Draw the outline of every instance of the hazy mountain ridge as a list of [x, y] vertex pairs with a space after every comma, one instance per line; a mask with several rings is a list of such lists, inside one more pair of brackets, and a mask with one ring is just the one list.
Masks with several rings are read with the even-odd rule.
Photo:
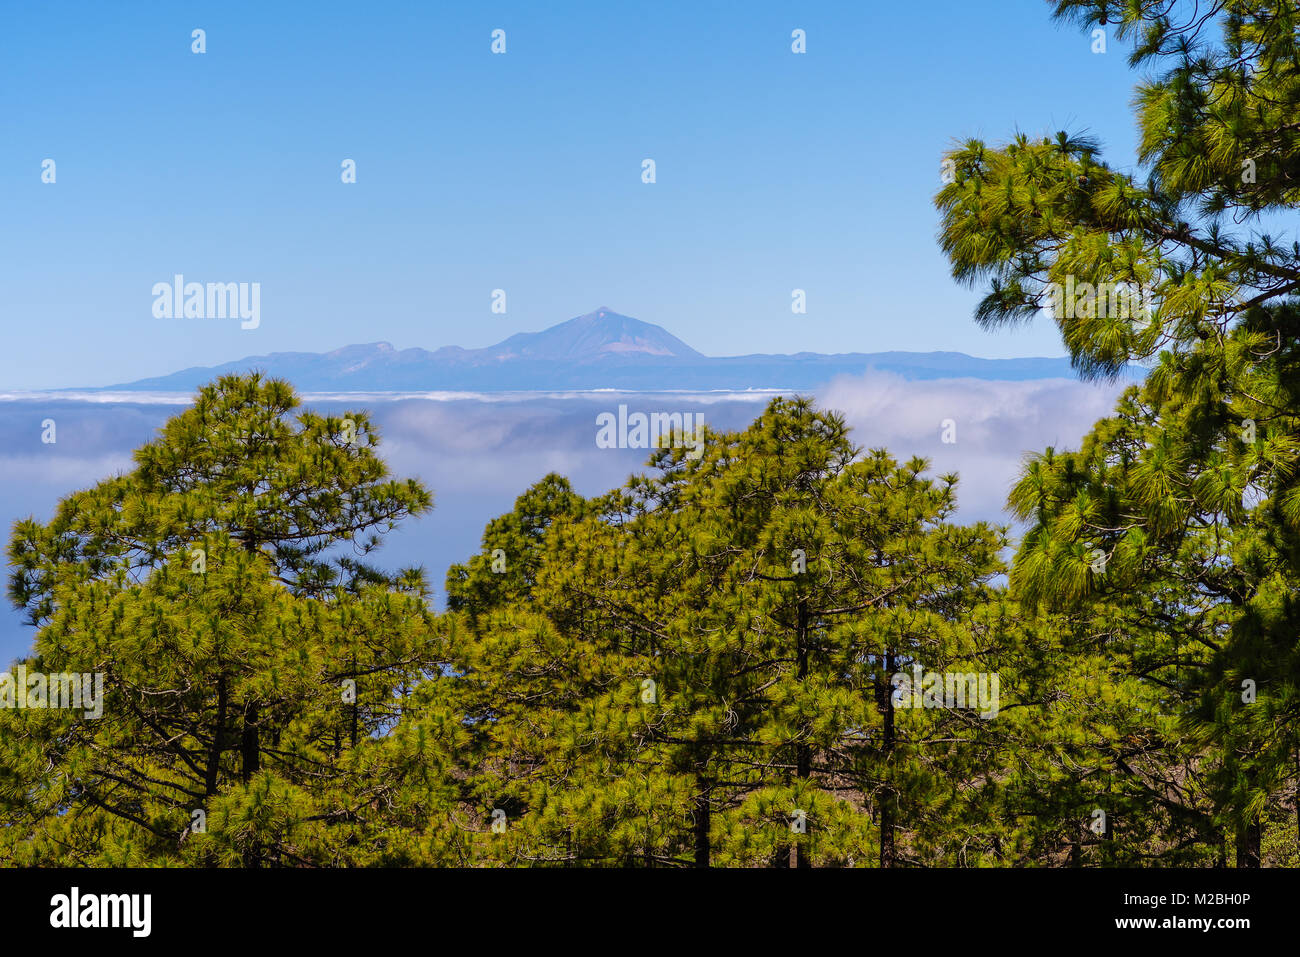
[[480, 350], [448, 345], [433, 351], [417, 347], [397, 350], [388, 341], [349, 345], [326, 353], [282, 352], [250, 357], [210, 367], [193, 367], [162, 376], [95, 388], [149, 390], [190, 390], [224, 373], [258, 369], [290, 381], [300, 391], [375, 391], [426, 390], [505, 391], [560, 389], [702, 390], [811, 389], [842, 375], [859, 375], [870, 370], [896, 374], [911, 380], [962, 378], [1007, 381], [1076, 377], [1067, 358], [982, 359], [955, 352], [902, 352], [827, 354], [804, 352], [788, 355], [705, 356], [661, 327], [602, 308], [536, 333], [518, 333]]

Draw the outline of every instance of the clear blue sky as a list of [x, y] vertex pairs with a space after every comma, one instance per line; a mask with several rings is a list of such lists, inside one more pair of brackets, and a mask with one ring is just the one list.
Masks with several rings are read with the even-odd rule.
[[[484, 345], [604, 306], [662, 325], [705, 353], [953, 350], [988, 356], [1061, 355], [1065, 350], [1050, 324], [990, 335], [969, 320], [975, 293], [955, 286], [935, 242], [939, 156], [951, 138], [1087, 129], [1102, 139], [1110, 162], [1133, 162], [1132, 75], [1118, 42], [1097, 56], [1083, 32], [1053, 23], [1042, 0], [884, 4], [871, 2], [597, 3], [10, 2], [0, 20], [0, 268], [6, 348], [0, 351], [0, 389], [105, 384], [282, 349], [317, 351], [384, 338], [397, 346]], [[261, 327], [249, 331], [228, 320], [155, 320], [150, 287], [179, 272], [191, 280], [261, 282]], [[808, 315], [790, 314], [790, 289], [807, 289]], [[492, 289], [507, 290], [507, 315], [489, 312]], [[491, 55], [490, 32], [507, 30], [507, 54]], [[357, 161], [358, 184], [339, 182], [344, 158]], [[808, 53], [790, 53], [792, 29], [806, 30]], [[43, 159], [57, 161], [57, 184], [40, 182]], [[657, 183], [641, 183], [641, 160], [656, 160]], [[191, 53], [192, 29], [206, 30], [207, 53]]]

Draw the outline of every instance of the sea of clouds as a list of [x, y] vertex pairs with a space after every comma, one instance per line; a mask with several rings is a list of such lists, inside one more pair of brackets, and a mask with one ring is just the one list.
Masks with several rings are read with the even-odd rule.
[[[594, 495], [621, 484], [645, 465], [647, 450], [596, 447], [597, 416], [625, 404], [630, 411], [701, 413], [711, 430], [743, 430], [761, 411], [772, 393], [586, 393], [473, 395], [461, 393], [306, 395], [306, 403], [326, 413], [366, 408], [381, 430], [383, 454], [395, 476], [416, 476], [435, 492], [435, 510], [391, 534], [379, 556], [384, 565], [424, 564], [440, 604], [446, 567], [478, 551], [485, 522], [510, 508], [517, 494], [552, 470], [568, 476], [580, 493]], [[886, 447], [900, 460], [916, 454], [930, 459], [933, 473], [958, 472], [960, 519], [1008, 522], [1002, 507], [1024, 457], [1045, 447], [1076, 448], [1083, 434], [1111, 409], [1123, 384], [1089, 384], [1063, 379], [1011, 382], [964, 379], [908, 381], [886, 373], [836, 379], [814, 396], [821, 406], [842, 411], [859, 447]], [[184, 407], [181, 395], [33, 393], [0, 393], [0, 517], [8, 534], [15, 519], [31, 515], [48, 521], [60, 497], [132, 468], [131, 451], [154, 437], [156, 429]], [[29, 653], [34, 632], [7, 603], [0, 613], [0, 662]], [[57, 442], [41, 443], [46, 420], [54, 419]]]

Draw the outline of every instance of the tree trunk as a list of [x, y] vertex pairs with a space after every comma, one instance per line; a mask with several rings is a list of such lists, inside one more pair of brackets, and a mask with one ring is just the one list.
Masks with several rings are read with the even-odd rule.
[[[883, 686], [883, 695], [878, 697], [882, 711], [883, 722], [882, 739], [882, 763], [887, 777], [892, 767], [892, 756], [895, 746], [895, 711], [892, 699], [892, 686], [890, 679], [896, 668], [896, 657], [892, 651], [886, 655], [886, 666]], [[891, 782], [882, 791], [880, 802], [880, 867], [889, 868], [896, 866], [896, 853], [894, 837], [896, 796]]]
[[695, 797], [694, 808], [695, 860], [693, 865], [697, 868], [710, 868], [710, 849], [711, 809], [707, 790], [703, 790]]
[[205, 797], [210, 798], [217, 793], [220, 760], [223, 749], [223, 741], [227, 719], [228, 703], [227, 678], [224, 673], [218, 678], [217, 691], [217, 713], [214, 731], [208, 753], [205, 784]]
[[246, 706], [241, 738], [242, 778], [245, 783], [249, 782], [254, 774], [260, 770], [260, 745], [258, 723], [258, 708], [256, 704]]
[[1257, 818], [1243, 825], [1238, 825], [1236, 840], [1236, 868], [1260, 868], [1262, 834], [1262, 826]]
[[[256, 704], [246, 705], [241, 738], [242, 780], [247, 784], [260, 769], [260, 742], [258, 722], [258, 708]], [[259, 840], [255, 839], [244, 857], [244, 866], [250, 868], [260, 868], [262, 863], [262, 847]]]
[[[806, 600], [801, 599], [798, 608], [797, 649], [798, 675], [801, 683], [807, 678], [809, 666], [809, 652], [807, 636], [808, 628], [808, 613]], [[796, 776], [802, 782], [811, 777], [811, 747], [804, 742], [796, 746]], [[812, 868], [806, 841], [797, 841], [795, 845], [795, 868], [800, 869]], [[805, 828], [810, 826], [805, 818]]]
[[[354, 689], [354, 699], [352, 703], [350, 722], [350, 736], [351, 748], [356, 749], [358, 742], [358, 730], [359, 710], [360, 706], [359, 699], [359, 689]], [[352, 656], [351, 664], [353, 673], [357, 674], [357, 662], [355, 652]]]

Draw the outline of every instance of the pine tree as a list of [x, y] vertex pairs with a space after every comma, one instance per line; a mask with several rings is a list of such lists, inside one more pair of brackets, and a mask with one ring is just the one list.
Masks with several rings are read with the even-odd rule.
[[[776, 400], [744, 433], [711, 433], [698, 460], [668, 447], [651, 456], [651, 471], [602, 498], [579, 505], [553, 476], [523, 495], [514, 512], [488, 525], [483, 554], [450, 574], [448, 590], [466, 613], [450, 676], [438, 682], [446, 707], [469, 716], [473, 744], [462, 752], [482, 831], [490, 808], [507, 814], [511, 830], [484, 844], [499, 861], [690, 865], [895, 863], [943, 854], [948, 827], [964, 827], [991, 846], [989, 821], [977, 809], [980, 782], [996, 776], [1003, 756], [980, 719], [938, 708], [894, 715], [892, 674], [922, 660], [929, 671], [985, 672], [996, 665], [1006, 613], [986, 584], [999, 570], [1000, 530], [951, 525], [955, 478], [924, 478], [924, 462], [897, 463], [881, 450], [863, 456], [849, 441], [843, 420], [802, 400]], [[528, 586], [510, 578], [510, 556], [492, 572], [492, 551], [514, 542]]]
[[337, 547], [349, 546], [362, 557], [379, 545], [378, 533], [430, 508], [431, 496], [414, 481], [392, 481], [375, 451], [379, 439], [366, 416], [324, 417], [302, 410], [290, 386], [255, 375], [225, 377], [200, 390], [194, 406], [167, 422], [157, 439], [135, 452], [135, 469], [63, 499], [50, 523], [19, 521], [12, 536], [10, 596], [37, 627], [35, 654], [24, 662], [33, 673], [100, 673], [105, 687], [102, 718], [64, 709], [3, 710], [0, 719], [0, 854], [23, 863], [140, 864], [180, 861], [254, 866], [338, 860], [346, 832], [365, 816], [346, 772], [348, 754], [397, 721], [402, 692], [436, 665], [422, 572], [414, 568], [388, 575]]
[[1049, 452], [1028, 466], [1012, 497], [1013, 508], [1031, 524], [1017, 556], [1013, 580], [1021, 599], [1077, 614], [1076, 631], [1093, 635], [1123, 685], [1136, 678], [1150, 687], [1131, 691], [1149, 712], [1133, 743], [1121, 745], [1115, 725], [1094, 759], [1149, 816], [1136, 830], [1152, 836], [1168, 828], [1162, 852], [1181, 860], [1224, 855], [1224, 831], [1240, 866], [1259, 865], [1263, 813], [1294, 780], [1299, 704], [1292, 600], [1298, 568], [1300, 422], [1297, 418], [1294, 293], [1300, 289], [1300, 246], [1264, 231], [1300, 202], [1294, 183], [1300, 148], [1293, 121], [1300, 98], [1296, 12], [1288, 2], [1121, 5], [1108, 0], [1060, 0], [1055, 15], [1133, 42], [1131, 63], [1149, 70], [1135, 97], [1144, 180], [1105, 164], [1096, 140], [1064, 132], [1038, 141], [1023, 135], [996, 149], [973, 139], [948, 153], [952, 175], [935, 200], [942, 216], [941, 242], [958, 280], [986, 287], [975, 318], [985, 326], [1027, 321], [1046, 307], [1057, 324], [1077, 366], [1086, 376], [1119, 376], [1132, 359], [1151, 359], [1154, 369], [1085, 440], [1080, 453]]

